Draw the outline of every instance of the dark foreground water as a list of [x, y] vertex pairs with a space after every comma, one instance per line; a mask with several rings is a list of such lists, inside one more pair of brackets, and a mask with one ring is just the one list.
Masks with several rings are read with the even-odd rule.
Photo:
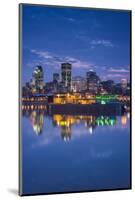
[[122, 116], [101, 116], [97, 117], [93, 116], [75, 116], [59, 115], [49, 116], [42, 111], [27, 111], [23, 113], [22, 124], [22, 155], [23, 167], [22, 171], [23, 177], [22, 176], [23, 184], [23, 194], [48, 193], [67, 192], [71, 191], [102, 190], [106, 189], [129, 188], [130, 186], [130, 124], [129, 113]]

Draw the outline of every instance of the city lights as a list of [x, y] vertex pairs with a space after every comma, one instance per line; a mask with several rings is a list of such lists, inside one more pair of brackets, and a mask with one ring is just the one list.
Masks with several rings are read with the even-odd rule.
[[[48, 105], [59, 105], [63, 106], [69, 104], [73, 106], [76, 105], [94, 105], [98, 104], [105, 108], [108, 105], [115, 104], [117, 107], [118, 102], [126, 111], [130, 111], [130, 89], [129, 84], [126, 79], [122, 79], [120, 84], [115, 84], [113, 80], [102, 81], [100, 77], [92, 69], [86, 73], [86, 77], [77, 76], [72, 78], [72, 64], [68, 63], [61, 63], [61, 73], [53, 73], [53, 81], [45, 83], [44, 80], [44, 72], [42, 66], [36, 66], [32, 74], [32, 79], [28, 82], [26, 84], [22, 89], [22, 110], [46, 110]], [[96, 123], [104, 124], [105, 123], [101, 121]], [[84, 108], [78, 107], [78, 110]], [[99, 109], [97, 106], [97, 112]], [[73, 107], [68, 108], [72, 109]], [[50, 109], [51, 111], [51, 106]], [[108, 111], [109, 113], [109, 108]]]

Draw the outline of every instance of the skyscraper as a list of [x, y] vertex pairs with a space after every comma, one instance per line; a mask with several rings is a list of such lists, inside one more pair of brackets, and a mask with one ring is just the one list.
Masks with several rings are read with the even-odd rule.
[[72, 78], [72, 91], [76, 92], [80, 92], [86, 89], [86, 79], [80, 76], [76, 76]]
[[71, 73], [72, 65], [69, 63], [62, 63], [61, 66], [61, 75], [62, 81], [65, 87], [69, 90], [71, 89]]
[[128, 82], [126, 78], [122, 78], [124, 79], [121, 79], [121, 87], [122, 89], [126, 89], [127, 88], [127, 84]]
[[128, 82], [126, 78], [122, 78], [124, 79], [121, 79], [121, 86], [122, 94], [126, 94]]
[[97, 93], [98, 88], [100, 80], [96, 73], [97, 72], [95, 72], [92, 70], [90, 70], [90, 71], [86, 73], [87, 85], [87, 90], [93, 93]]
[[38, 90], [42, 90], [44, 86], [44, 81], [43, 68], [40, 66], [36, 66], [34, 70], [32, 75], [33, 77], [33, 84], [34, 84], [36, 89]]

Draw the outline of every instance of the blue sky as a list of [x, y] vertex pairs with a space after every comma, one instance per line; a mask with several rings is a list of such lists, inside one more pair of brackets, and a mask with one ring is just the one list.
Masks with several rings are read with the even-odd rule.
[[23, 54], [22, 65], [22, 82], [24, 85], [26, 81], [29, 81], [32, 76], [32, 72], [35, 66], [39, 64], [43, 66], [45, 82], [52, 81], [52, 73], [56, 72], [60, 73], [60, 64], [63, 62], [68, 62], [72, 63], [72, 76], [80, 75], [86, 77], [86, 72], [92, 69], [104, 80], [111, 79], [119, 82], [123, 78], [129, 78], [130, 74], [130, 11], [119, 11], [101, 10], [89, 9], [49, 7], [41, 6], [23, 5], [22, 30], [22, 50]]

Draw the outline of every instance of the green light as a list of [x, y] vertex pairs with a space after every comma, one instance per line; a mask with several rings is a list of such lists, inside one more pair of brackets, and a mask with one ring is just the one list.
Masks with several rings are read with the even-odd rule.
[[103, 104], [103, 105], [107, 103], [103, 100], [101, 100], [101, 104]]
[[104, 121], [102, 120], [100, 120], [102, 126], [104, 126]]
[[100, 123], [100, 122], [97, 118], [96, 122], [99, 127]]
[[114, 125], [114, 120], [112, 119], [110, 119], [110, 125], [114, 126], [112, 125]]
[[105, 119], [105, 124], [108, 125], [109, 125], [108, 120], [109, 119]]
[[100, 120], [98, 119], [97, 118], [96, 122], [99, 127], [100, 124]]
[[96, 119], [96, 123], [98, 126], [102, 125], [100, 126], [105, 126], [105, 125], [109, 126], [113, 126], [115, 124], [116, 120], [115, 119], [111, 119], [107, 117], [102, 116]]
[[101, 100], [102, 98], [102, 100], [105, 99], [107, 100], [112, 99], [116, 99], [116, 96], [114, 95], [97, 95], [96, 98], [97, 99]]

